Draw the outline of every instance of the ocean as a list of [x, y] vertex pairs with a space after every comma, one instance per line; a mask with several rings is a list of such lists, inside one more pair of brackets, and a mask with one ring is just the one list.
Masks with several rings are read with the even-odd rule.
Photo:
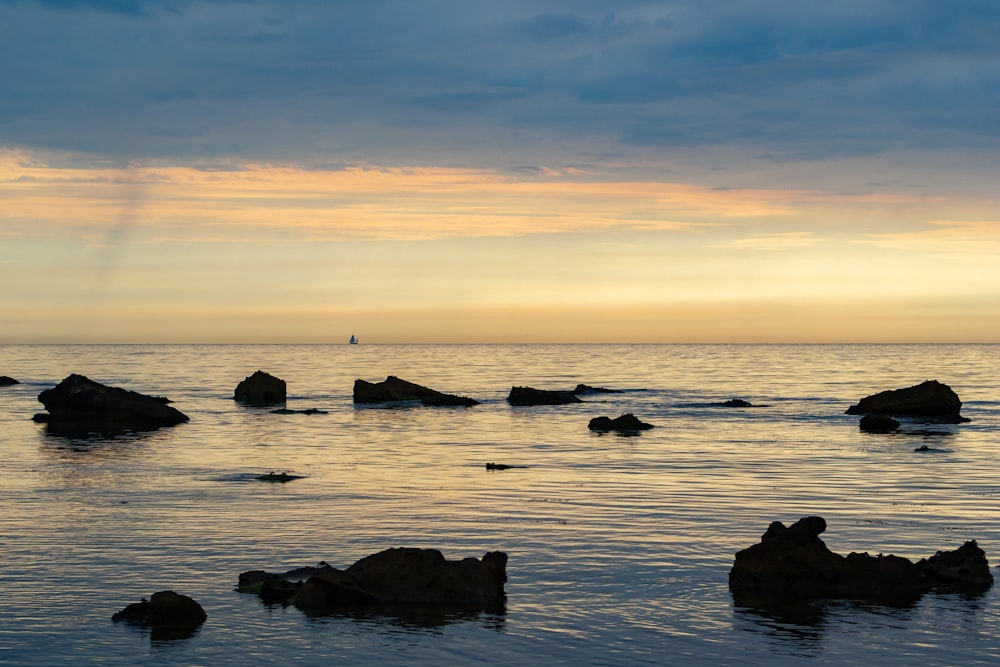
[[[798, 664], [971, 665], [1000, 662], [1000, 593], [995, 588], [980, 596], [929, 593], [910, 606], [889, 606], [841, 600], [817, 601], [804, 614], [735, 605], [726, 580], [736, 552], [757, 542], [769, 523], [820, 514], [829, 525], [822, 537], [835, 552], [893, 553], [916, 560], [976, 539], [994, 566], [1000, 563], [1000, 474], [1000, 345], [347, 345], [0, 345], [0, 372], [22, 383], [0, 389], [0, 444], [4, 475], [0, 493], [0, 665], [443, 665], [794, 665]], [[315, 617], [235, 591], [238, 573], [254, 569], [280, 571], [324, 561], [339, 568], [385, 548], [434, 547], [453, 560], [501, 549], [509, 555], [506, 608], [500, 613], [458, 613], [429, 618], [360, 613]], [[36, 396], [72, 373], [146, 394], [168, 396], [191, 422], [146, 433], [87, 439], [54, 436], [30, 417], [43, 409]], [[968, 423], [930, 426], [905, 420], [899, 434], [866, 434], [845, 410], [868, 394], [912, 385], [936, 378], [959, 393]], [[190, 638], [161, 642], [146, 630], [109, 620], [123, 606], [166, 588], [194, 597], [209, 614], [206, 623]], [[483, 402], [471, 408], [363, 407], [351, 403], [354, 379], [380, 381], [389, 375]], [[317, 408], [327, 414], [277, 414], [233, 402], [235, 384], [259, 369], [286, 380], [289, 409]], [[623, 390], [564, 406], [512, 407], [505, 400], [512, 385], [569, 390], [581, 383]], [[588, 431], [589, 419], [629, 412], [656, 427], [631, 438]], [[287, 471], [303, 478], [279, 485], [254, 479], [268, 471]], [[758, 406], [741, 409], [712, 405], [735, 397]], [[523, 467], [488, 472], [487, 461]]]

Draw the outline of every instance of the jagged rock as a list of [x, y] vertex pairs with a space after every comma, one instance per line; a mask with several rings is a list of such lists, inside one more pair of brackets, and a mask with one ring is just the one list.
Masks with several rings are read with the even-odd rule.
[[19, 381], [11, 377], [7, 376], [0, 375], [0, 387], [9, 386], [19, 384]]
[[602, 393], [623, 393], [622, 390], [613, 389], [601, 387], [595, 387], [584, 384], [578, 384], [572, 393], [576, 395], [580, 395]]
[[383, 382], [371, 383], [361, 379], [355, 381], [353, 393], [353, 403], [365, 404], [382, 403], [419, 400], [424, 406], [471, 406], [480, 404], [476, 400], [469, 398], [443, 393], [390, 375]]
[[189, 421], [188, 417], [168, 404], [169, 400], [164, 397], [154, 397], [123, 389], [104, 385], [77, 374], [72, 374], [54, 387], [41, 392], [37, 398], [49, 412], [35, 415], [34, 420], [48, 424], [49, 429], [56, 431], [75, 432], [116, 432], [128, 430], [147, 430], [174, 425]]
[[243, 593], [258, 594], [265, 603], [284, 603], [291, 599], [309, 577], [329, 567], [323, 560], [318, 565], [314, 567], [301, 567], [280, 574], [257, 570], [241, 573], [238, 578], [238, 590]]
[[529, 387], [513, 386], [510, 391], [507, 400], [511, 405], [518, 406], [553, 405], [559, 405], [582, 402], [572, 391], [542, 390]]
[[845, 414], [860, 415], [881, 414], [895, 416], [925, 417], [939, 422], [956, 423], [970, 421], [959, 414], [962, 404], [956, 393], [948, 386], [935, 380], [928, 380], [918, 385], [901, 389], [883, 391], [863, 398], [855, 405], [849, 407]]
[[168, 590], [154, 593], [147, 602], [144, 597], [141, 602], [130, 604], [112, 616], [112, 622], [124, 622], [151, 628], [155, 631], [175, 633], [179, 636], [185, 636], [205, 622], [207, 615], [201, 605], [190, 597]]
[[[278, 599], [292, 590], [284, 599], [309, 614], [323, 614], [348, 609], [375, 605], [383, 607], [412, 606], [491, 610], [501, 608], [505, 598], [506, 565], [507, 555], [502, 552], [489, 552], [480, 559], [468, 558], [458, 561], [449, 561], [435, 549], [393, 548], [365, 557], [344, 570], [332, 568], [324, 562], [316, 568], [303, 568], [278, 575], [259, 571], [244, 572], [239, 578], [239, 589]], [[296, 580], [302, 573], [309, 577], [303, 582]]]
[[259, 406], [282, 404], [286, 402], [286, 382], [261, 370], [257, 370], [238, 384], [234, 392], [234, 400], [250, 405]]
[[889, 433], [897, 431], [900, 427], [900, 423], [889, 415], [877, 414], [864, 415], [860, 421], [859, 426], [860, 430], [870, 433]]
[[604, 416], [591, 419], [588, 425], [589, 430], [602, 431], [614, 431], [622, 433], [632, 433], [653, 428], [653, 425], [641, 421], [629, 412], [614, 419]]
[[931, 590], [983, 591], [993, 583], [984, 552], [973, 541], [967, 542], [960, 549], [950, 552], [939, 552], [934, 557], [915, 563], [900, 556], [851, 553], [845, 557], [830, 551], [818, 536], [827, 526], [822, 516], [804, 517], [788, 528], [776, 521], [771, 524], [759, 543], [737, 553], [729, 578], [729, 585], [734, 594], [745, 593], [821, 598], [845, 598], [896, 601], [912, 600]]

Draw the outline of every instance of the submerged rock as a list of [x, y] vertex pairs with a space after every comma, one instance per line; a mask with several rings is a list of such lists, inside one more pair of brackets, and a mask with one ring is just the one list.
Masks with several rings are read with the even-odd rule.
[[507, 400], [511, 405], [518, 406], [553, 405], [559, 405], [582, 402], [572, 391], [544, 390], [520, 386], [513, 386], [510, 391]]
[[299, 414], [309, 415], [318, 414], [327, 414], [329, 412], [314, 408], [311, 408], [299, 410], [283, 408], [271, 410], [271, 414], [280, 414], [284, 415]]
[[426, 406], [444, 407], [457, 406], [472, 406], [480, 404], [476, 400], [469, 398], [443, 393], [390, 375], [384, 381], [377, 383], [371, 383], [361, 379], [355, 381], [353, 393], [353, 402], [360, 404], [371, 404], [408, 401], [419, 401]]
[[33, 420], [48, 424], [49, 428], [56, 431], [77, 432], [116, 432], [128, 430], [149, 430], [165, 426], [171, 426], [189, 421], [188, 417], [168, 404], [169, 400], [164, 397], [154, 397], [123, 389], [104, 385], [77, 374], [72, 374], [54, 387], [41, 392], [37, 398], [49, 412], [36, 415]]
[[126, 607], [112, 616], [112, 622], [123, 622], [152, 628], [154, 633], [159, 632], [161, 636], [153, 638], [177, 638], [187, 636], [205, 622], [208, 616], [199, 603], [187, 596], [168, 590], [154, 593], [148, 601], [144, 598], [139, 602], [127, 605]]
[[488, 610], [502, 608], [505, 596], [507, 554], [500, 552], [489, 552], [480, 559], [468, 558], [458, 561], [447, 561], [439, 551], [433, 549], [393, 548], [365, 557], [343, 571], [324, 564], [308, 571], [305, 582], [294, 580], [301, 569], [280, 575], [254, 571], [241, 574], [239, 580], [240, 590], [287, 600], [308, 614], [323, 614], [360, 607], [422, 606]]
[[631, 413], [626, 413], [614, 419], [604, 416], [594, 418], [589, 421], [588, 428], [592, 430], [605, 432], [614, 431], [622, 433], [632, 433], [653, 428], [653, 425], [641, 421]]
[[918, 385], [901, 389], [883, 391], [863, 398], [855, 405], [849, 407], [845, 414], [860, 415], [878, 414], [896, 416], [924, 417], [940, 422], [957, 423], [970, 421], [959, 414], [962, 404], [956, 393], [948, 386], [935, 380], [928, 380]]
[[234, 400], [250, 405], [259, 406], [282, 404], [286, 402], [286, 382], [261, 370], [257, 370], [238, 384], [234, 391]]
[[804, 517], [788, 528], [778, 521], [772, 523], [757, 544], [738, 552], [729, 575], [729, 585], [734, 594], [745, 593], [812, 598], [846, 598], [879, 601], [899, 601], [912, 600], [931, 590], [983, 592], [993, 584], [984, 552], [972, 540], [952, 552], [942, 552], [916, 563], [900, 556], [851, 553], [845, 557], [829, 550], [818, 536], [826, 529], [826, 522], [821, 516]]
[[11, 377], [7, 376], [0, 375], [0, 387], [9, 386], [19, 384], [19, 381]]
[[572, 393], [576, 395], [580, 395], [602, 393], [623, 393], [622, 390], [613, 389], [601, 387], [595, 387], [584, 384], [578, 384]]
[[740, 408], [755, 407], [751, 402], [741, 399], [737, 398], [733, 398], [726, 401], [719, 402], [714, 404], [723, 407], [735, 407]]
[[255, 479], [261, 481], [283, 483], [298, 479], [302, 479], [303, 476], [291, 474], [287, 472], [282, 472], [276, 473], [272, 471], [265, 474], [258, 475]]
[[889, 433], [897, 431], [900, 427], [900, 423], [889, 415], [877, 414], [871, 414], [863, 416], [859, 423], [860, 430], [870, 433]]

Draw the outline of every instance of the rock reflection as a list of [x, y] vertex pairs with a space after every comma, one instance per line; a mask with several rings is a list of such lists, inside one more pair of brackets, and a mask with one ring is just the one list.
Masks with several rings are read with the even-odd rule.
[[342, 610], [319, 614], [307, 614], [309, 621], [313, 623], [327, 623], [332, 621], [341, 620], [381, 626], [392, 629], [414, 632], [436, 631], [450, 625], [465, 623], [473, 623], [484, 629], [499, 631], [504, 630], [506, 623], [506, 607], [502, 606], [485, 610], [463, 610], [430, 606], [422, 607], [396, 605], [371, 607], [363, 609]]

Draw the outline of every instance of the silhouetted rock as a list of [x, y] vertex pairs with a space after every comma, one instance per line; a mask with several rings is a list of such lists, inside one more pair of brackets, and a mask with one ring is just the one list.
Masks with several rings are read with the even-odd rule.
[[493, 609], [502, 606], [505, 597], [504, 588], [507, 555], [502, 552], [489, 552], [480, 559], [468, 558], [458, 561], [447, 561], [439, 550], [395, 547], [361, 559], [346, 570], [326, 569], [310, 577], [292, 599], [296, 607], [311, 614], [328, 612], [339, 608], [363, 605], [438, 605], [458, 608]]
[[860, 421], [859, 426], [860, 430], [871, 433], [889, 433], [897, 431], [901, 424], [896, 420], [888, 415], [878, 414], [870, 414], [864, 416]]
[[715, 404], [722, 407], [735, 407], [739, 408], [754, 407], [753, 404], [748, 401], [742, 399], [736, 398], [726, 400]]
[[513, 465], [490, 462], [485, 464], [485, 469], [490, 471], [497, 470], [506, 470], [516, 468], [523, 468], [528, 467], [523, 465]]
[[298, 590], [310, 576], [330, 567], [322, 560], [316, 567], [300, 567], [280, 574], [257, 570], [240, 573], [238, 580], [238, 590], [243, 593], [258, 594], [265, 603], [284, 603], [291, 599]]
[[624, 393], [620, 390], [600, 387], [595, 387], [584, 384], [578, 384], [572, 393], [576, 395], [581, 395], [601, 393]]
[[729, 575], [729, 587], [735, 593], [756, 593], [818, 598], [846, 598], [895, 601], [913, 600], [928, 591], [937, 589], [981, 592], [993, 583], [984, 552], [972, 540], [953, 552], [943, 552], [915, 564], [908, 559], [892, 555], [871, 556], [866, 553], [852, 553], [845, 557], [830, 551], [818, 536], [826, 527], [826, 521], [820, 517], [804, 517], [788, 528], [779, 522], [773, 522], [757, 544], [738, 552]]
[[957, 394], [949, 387], [935, 380], [928, 380], [918, 385], [901, 389], [884, 391], [861, 399], [857, 404], [849, 407], [845, 414], [861, 415], [880, 414], [895, 416], [904, 416], [923, 417], [942, 422], [955, 423], [970, 421], [959, 414], [962, 404]]
[[[439, 551], [433, 549], [393, 548], [365, 557], [344, 570], [332, 568], [324, 562], [316, 568], [302, 568], [281, 574], [253, 571], [242, 573], [239, 578], [239, 590], [269, 596], [273, 600], [290, 600], [298, 608], [310, 614], [323, 614], [359, 607], [383, 607], [412, 606], [491, 610], [502, 608], [505, 596], [507, 554], [500, 552], [489, 552], [480, 559], [468, 558], [458, 561], [447, 561]], [[308, 578], [303, 582], [298, 580], [303, 573]]]
[[285, 472], [280, 472], [276, 473], [272, 471], [258, 476], [255, 478], [260, 481], [283, 483], [298, 479], [302, 479], [304, 476], [295, 475]]
[[13, 378], [8, 376], [4, 376], [0, 375], [0, 387], [9, 386], [19, 384], [19, 381]]
[[513, 386], [510, 391], [507, 400], [511, 405], [518, 406], [553, 405], [558, 405], [583, 402], [571, 391], [548, 390], [542, 390], [529, 387]]
[[259, 406], [282, 404], [286, 401], [286, 382], [259, 369], [238, 384], [234, 392], [234, 400], [250, 405]]
[[329, 412], [314, 408], [311, 408], [299, 410], [282, 408], [269, 411], [273, 414], [280, 414], [284, 415], [299, 414], [309, 415], [318, 414], [327, 414]]
[[653, 428], [652, 424], [644, 423], [630, 413], [626, 413], [614, 419], [604, 416], [591, 419], [588, 425], [589, 430], [602, 431], [614, 431], [622, 433], [632, 433]]
[[168, 398], [149, 396], [120, 388], [106, 386], [77, 374], [72, 374], [54, 387], [40, 392], [38, 399], [49, 412], [35, 415], [35, 421], [47, 423], [52, 430], [70, 432], [116, 432], [128, 430], [148, 430], [190, 421], [188, 417], [168, 404]]
[[469, 398], [443, 393], [390, 375], [384, 381], [377, 383], [371, 383], [361, 379], [355, 381], [353, 393], [353, 402], [360, 404], [371, 404], [408, 401], [420, 401], [422, 405], [437, 407], [466, 406], [472, 406], [480, 404], [476, 400]]
[[153, 630], [178, 632], [178, 636], [184, 636], [198, 627], [207, 619], [207, 615], [201, 605], [191, 598], [168, 590], [154, 593], [147, 602], [144, 597], [141, 602], [130, 604], [112, 616], [112, 622], [124, 622], [153, 628]]

